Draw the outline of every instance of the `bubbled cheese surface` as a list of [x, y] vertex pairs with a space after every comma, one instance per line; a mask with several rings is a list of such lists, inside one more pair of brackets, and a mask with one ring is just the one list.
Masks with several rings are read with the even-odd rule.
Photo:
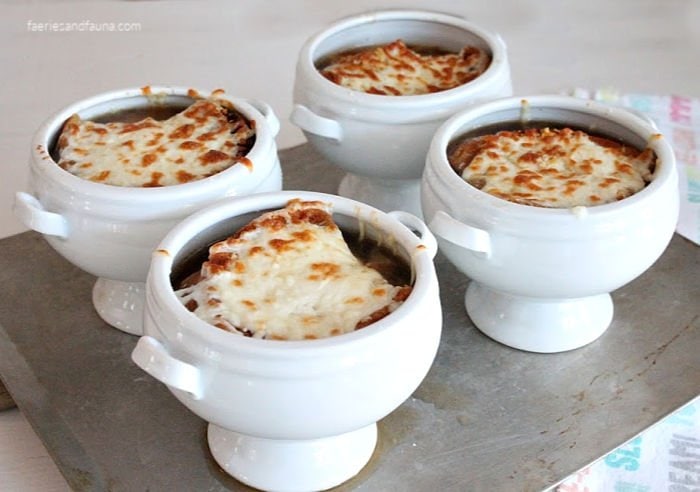
[[458, 53], [422, 55], [410, 48], [400, 39], [389, 44], [344, 54], [337, 55], [328, 66], [322, 68], [320, 73], [333, 82], [347, 88], [367, 93], [381, 95], [418, 95], [442, 91], [462, 85], [472, 80], [485, 71], [490, 62], [490, 56], [484, 51], [475, 47], [465, 47]]
[[332, 219], [330, 206], [324, 203], [293, 200], [284, 209], [264, 214], [227, 239], [210, 246], [208, 260], [203, 264], [200, 274], [187, 286], [176, 292], [184, 305], [205, 321], [222, 329], [252, 337], [281, 340], [297, 340], [323, 338], [353, 331], [384, 317], [398, 307], [410, 291], [410, 287], [390, 285], [376, 270], [364, 265], [353, 255]]
[[570, 129], [532, 128], [520, 131], [504, 131], [493, 134], [466, 139], [449, 152], [449, 162], [465, 181], [487, 193], [516, 203], [541, 207], [564, 208], [599, 205], [621, 200], [643, 189], [651, 180], [657, 157], [651, 149], [640, 150], [608, 139], [590, 135], [586, 132]]
[[137, 122], [126, 123], [120, 122], [98, 123], [82, 119], [76, 114], [67, 120], [58, 141], [59, 166], [76, 176], [92, 181], [116, 186], [135, 187], [155, 187], [182, 184], [210, 176], [239, 163], [252, 169], [252, 163], [244, 157], [253, 144], [255, 133], [251, 124], [226, 101], [215, 99], [201, 99], [179, 113], [165, 120], [156, 120], [149, 117]]

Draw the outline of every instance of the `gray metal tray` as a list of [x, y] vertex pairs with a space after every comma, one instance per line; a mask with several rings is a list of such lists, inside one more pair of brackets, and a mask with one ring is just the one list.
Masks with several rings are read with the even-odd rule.
[[[431, 371], [412, 397], [379, 424], [379, 444], [367, 468], [337, 490], [393, 491], [538, 490], [549, 487], [629, 439], [700, 394], [700, 248], [676, 235], [664, 255], [647, 273], [613, 294], [616, 311], [612, 326], [598, 341], [575, 351], [550, 355], [527, 353], [504, 347], [481, 334], [469, 321], [462, 303], [468, 280], [439, 255], [436, 259], [445, 319], [440, 349]], [[25, 233], [0, 240], [0, 285], [5, 286], [0, 301], [0, 376], [72, 487], [77, 490], [151, 491], [200, 490], [250, 490], [221, 471], [210, 455], [205, 440], [206, 423], [183, 407], [163, 386], [137, 368], [129, 359], [137, 338], [110, 328], [94, 313], [90, 300], [94, 279], [56, 254], [37, 233]], [[286, 189], [307, 189], [334, 193], [342, 175], [305, 145], [281, 152]]]

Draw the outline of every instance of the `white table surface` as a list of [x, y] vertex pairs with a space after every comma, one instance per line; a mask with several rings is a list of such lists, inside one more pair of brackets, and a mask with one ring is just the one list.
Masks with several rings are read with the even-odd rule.
[[[265, 100], [273, 106], [283, 123], [277, 143], [281, 149], [304, 142], [303, 136], [288, 120], [297, 52], [307, 37], [338, 17], [373, 9], [404, 7], [424, 8], [458, 14], [500, 33], [508, 44], [515, 94], [554, 93], [574, 87], [592, 89], [610, 86], [629, 93], [676, 94], [700, 98], [700, 2], [693, 0], [590, 0], [583, 2], [560, 0], [511, 0], [480, 2], [429, 0], [284, 1], [280, 0], [242, 1], [20, 1], [0, 0], [0, 148], [4, 156], [0, 178], [0, 238], [25, 230], [11, 213], [14, 193], [25, 188], [30, 138], [42, 121], [65, 104], [105, 90], [151, 84], [181, 85], [203, 88], [223, 88], [231, 94]], [[18, 410], [0, 412], [0, 489], [4, 491], [60, 491], [69, 489], [38, 439]], [[138, 23], [138, 29], [127, 32], [72, 32], [40, 31], [38, 24], [50, 22], [99, 23]]]

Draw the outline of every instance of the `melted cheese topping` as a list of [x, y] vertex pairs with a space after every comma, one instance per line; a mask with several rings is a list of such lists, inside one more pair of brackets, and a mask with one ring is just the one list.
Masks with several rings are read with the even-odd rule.
[[512, 202], [542, 207], [567, 208], [605, 204], [623, 199], [643, 189], [651, 180], [657, 157], [651, 149], [641, 151], [617, 142], [570, 129], [531, 129], [520, 131], [506, 131], [465, 140], [449, 153], [449, 162], [467, 182], [485, 192]]
[[255, 134], [252, 125], [229, 104], [225, 100], [203, 99], [197, 101], [181, 112], [165, 120], [158, 121], [150, 117], [134, 123], [111, 122], [102, 124], [83, 120], [76, 114], [67, 119], [58, 142], [59, 166], [77, 176], [85, 179], [110, 185], [134, 187], [150, 187], [174, 185], [201, 179], [219, 172], [239, 162], [252, 169], [252, 163], [244, 157], [253, 145]]
[[306, 202], [291, 200], [285, 209], [264, 214], [227, 239], [210, 246], [209, 257], [196, 277], [185, 281], [185, 287], [175, 292], [182, 303], [203, 320], [222, 329], [257, 338], [284, 340], [316, 339], [346, 333], [365, 326], [387, 315], [398, 307], [412, 290], [407, 286], [400, 287], [391, 285], [375, 270], [362, 264], [351, 252], [331, 216], [330, 205], [320, 202]]
[[403, 41], [397, 40], [387, 45], [369, 48], [356, 52], [340, 54], [327, 66], [322, 69], [321, 73], [332, 82], [354, 90], [381, 95], [414, 95], [430, 93], [446, 90], [462, 85], [472, 80], [484, 72], [490, 63], [490, 56], [485, 52], [475, 47], [465, 47], [459, 53], [432, 55], [422, 55], [406, 46]]

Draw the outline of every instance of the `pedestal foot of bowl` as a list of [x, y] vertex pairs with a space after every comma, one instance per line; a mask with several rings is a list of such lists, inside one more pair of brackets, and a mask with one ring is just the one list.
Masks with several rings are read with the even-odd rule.
[[467, 313], [478, 329], [491, 338], [505, 345], [526, 351], [546, 353], [562, 352], [578, 348], [591, 343], [602, 335], [610, 325], [613, 315], [613, 306], [610, 294], [604, 294], [572, 299], [543, 299], [518, 296], [491, 289], [473, 280], [467, 290], [465, 298]]
[[397, 210], [406, 211], [422, 219], [422, 213], [420, 199], [420, 180], [402, 180], [378, 179], [356, 175], [349, 173], [341, 180], [338, 191], [339, 195], [365, 203], [386, 212]]
[[326, 490], [342, 483], [356, 475], [370, 459], [376, 445], [377, 431], [375, 424], [347, 433], [335, 436], [308, 440], [278, 440], [253, 437], [227, 430], [213, 424], [208, 425], [208, 443], [215, 460], [225, 471], [243, 483], [259, 489], [289, 492], [294, 491]]
[[100, 317], [107, 323], [117, 329], [130, 334], [139, 335], [143, 334], [143, 316], [145, 297], [145, 283], [137, 282], [126, 282], [102, 278], [98, 278], [93, 288], [92, 295], [93, 304]]

